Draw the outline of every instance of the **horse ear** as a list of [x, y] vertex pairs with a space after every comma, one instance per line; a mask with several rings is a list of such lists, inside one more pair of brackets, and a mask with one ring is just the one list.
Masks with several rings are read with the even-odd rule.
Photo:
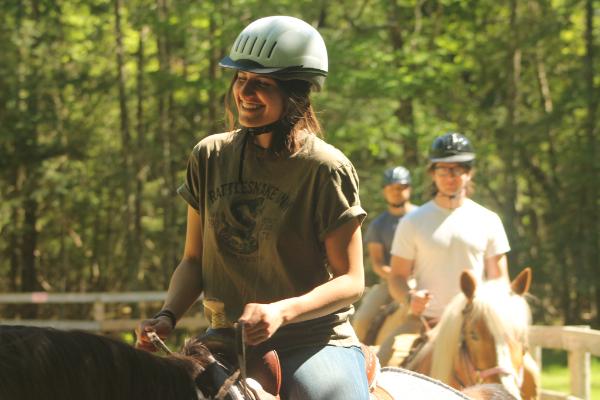
[[513, 292], [519, 295], [522, 295], [528, 292], [531, 284], [532, 274], [531, 268], [527, 267], [519, 273], [515, 279], [511, 283], [511, 288]]
[[461, 290], [470, 302], [474, 298], [475, 290], [477, 285], [477, 281], [475, 277], [471, 271], [467, 270], [463, 270], [461, 274], [460, 281]]

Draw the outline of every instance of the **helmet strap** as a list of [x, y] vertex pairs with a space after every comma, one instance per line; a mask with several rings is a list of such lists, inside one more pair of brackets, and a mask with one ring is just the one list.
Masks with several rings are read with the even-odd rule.
[[246, 130], [247, 133], [253, 136], [258, 136], [267, 133], [272, 133], [276, 134], [288, 132], [292, 127], [284, 120], [281, 119], [269, 124], [257, 127], [248, 127], [242, 126], [242, 128]]
[[458, 207], [462, 204], [463, 200], [467, 197], [465, 193], [465, 189], [463, 187], [461, 190], [460, 188], [457, 192], [450, 194], [446, 194], [439, 191], [437, 192], [436, 196], [438, 196], [442, 198], [448, 199], [450, 207], [449, 208], [453, 209]]
[[277, 131], [280, 126], [280, 122], [276, 120], [276, 122], [267, 125], [256, 127], [243, 127], [247, 132], [248, 133], [253, 136], [258, 136], [266, 133], [273, 132]]

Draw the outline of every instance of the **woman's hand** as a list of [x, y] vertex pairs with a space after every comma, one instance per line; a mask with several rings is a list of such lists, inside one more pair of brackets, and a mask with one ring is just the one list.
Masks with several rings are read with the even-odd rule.
[[251, 345], [256, 345], [261, 343], [270, 338], [279, 328], [283, 324], [284, 320], [281, 308], [274, 303], [266, 304], [250, 303], [245, 306], [242, 316], [237, 321], [244, 324], [246, 342]]
[[166, 316], [160, 316], [162, 317], [144, 320], [136, 327], [135, 331], [137, 339], [136, 342], [136, 348], [151, 352], [155, 352], [157, 349], [150, 340], [148, 336], [148, 332], [155, 332], [161, 339], [165, 339], [173, 330], [172, 322]]

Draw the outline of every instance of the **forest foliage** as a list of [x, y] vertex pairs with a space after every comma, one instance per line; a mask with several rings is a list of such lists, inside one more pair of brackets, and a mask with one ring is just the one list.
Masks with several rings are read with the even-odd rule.
[[413, 201], [418, 204], [428, 201], [430, 183], [425, 172], [427, 149], [434, 137], [448, 131], [460, 131], [472, 140], [477, 151], [476, 200], [501, 214], [512, 246], [509, 258], [511, 275], [530, 265], [534, 270], [533, 303], [536, 323], [600, 324], [600, 198], [599, 123], [600, 75], [600, 2], [596, 0], [343, 0], [223, 0], [201, 1], [165, 0], [6, 0], [0, 6], [0, 292], [50, 291], [54, 292], [164, 290], [183, 248], [186, 204], [176, 195], [192, 146], [204, 136], [225, 130], [223, 100], [232, 73], [217, 66], [238, 33], [248, 22], [266, 15], [293, 15], [318, 27], [328, 45], [330, 72], [324, 91], [313, 96], [328, 141], [342, 150], [353, 162], [361, 179], [361, 199], [371, 218], [385, 207], [381, 199], [381, 173], [388, 166], [403, 164], [412, 170], [414, 183]]

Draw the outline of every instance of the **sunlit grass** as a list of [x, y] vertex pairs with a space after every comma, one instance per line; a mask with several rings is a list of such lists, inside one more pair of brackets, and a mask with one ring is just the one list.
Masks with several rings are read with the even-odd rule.
[[[570, 372], [567, 366], [567, 353], [558, 351], [544, 350], [543, 354], [542, 387], [545, 390], [550, 390], [563, 393], [569, 393], [570, 389]], [[591, 400], [595, 399], [600, 400], [600, 357], [591, 357]]]

